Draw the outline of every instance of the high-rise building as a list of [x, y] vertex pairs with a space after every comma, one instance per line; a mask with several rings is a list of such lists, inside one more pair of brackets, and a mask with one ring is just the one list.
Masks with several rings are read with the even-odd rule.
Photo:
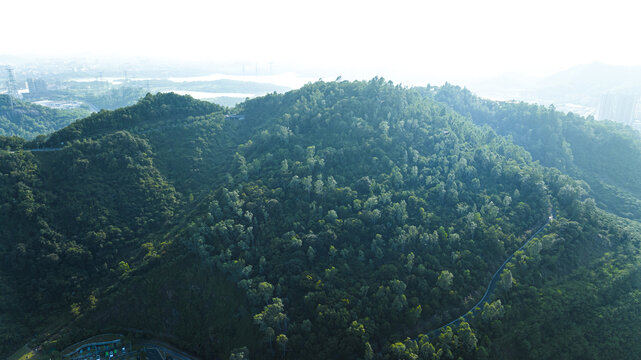
[[18, 91], [14, 75], [13, 70], [10, 66], [6, 68], [7, 72], [7, 85], [8, 95], [12, 98], [20, 99], [21, 97], [20, 93]]
[[28, 79], [27, 81], [27, 85], [29, 92], [29, 97], [34, 98], [32, 97], [37, 97], [41, 96], [46, 95], [48, 89], [47, 86], [46, 82], [42, 79]]
[[597, 116], [598, 120], [610, 120], [630, 125], [635, 122], [636, 115], [639, 96], [631, 94], [624, 94], [608, 93], [603, 95], [600, 102]]

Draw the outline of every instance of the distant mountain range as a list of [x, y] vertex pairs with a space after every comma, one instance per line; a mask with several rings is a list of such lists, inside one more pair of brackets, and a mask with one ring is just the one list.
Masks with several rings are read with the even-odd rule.
[[641, 67], [619, 66], [600, 63], [592, 63], [573, 67], [549, 76], [538, 78], [506, 75], [501, 77], [470, 84], [470, 89], [481, 96], [499, 100], [519, 100], [544, 104], [554, 104], [558, 110], [569, 111], [585, 116], [592, 115], [600, 120], [607, 119], [632, 125], [638, 128], [641, 117], [638, 100], [641, 95]]

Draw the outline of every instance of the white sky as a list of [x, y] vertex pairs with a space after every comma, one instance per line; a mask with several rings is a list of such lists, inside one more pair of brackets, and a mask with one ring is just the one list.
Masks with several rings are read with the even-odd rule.
[[333, 68], [365, 76], [377, 74], [390, 78], [405, 79], [409, 76], [459, 79], [473, 77], [485, 77], [504, 73], [539, 74], [550, 73], [575, 65], [597, 61], [625, 65], [641, 65], [641, 47], [638, 40], [641, 33], [640, 8], [629, 0], [576, 1], [548, 0], [403, 1], [399, 0], [375, 1], [324, 0], [320, 1], [244, 1], [240, 0], [212, 1], [177, 0], [171, 1], [111, 0], [107, 1], [73, 0], [23, 0], [2, 2], [0, 54], [17, 55], [33, 54], [43, 56], [135, 56], [224, 61], [235, 61], [303, 65], [310, 67]]

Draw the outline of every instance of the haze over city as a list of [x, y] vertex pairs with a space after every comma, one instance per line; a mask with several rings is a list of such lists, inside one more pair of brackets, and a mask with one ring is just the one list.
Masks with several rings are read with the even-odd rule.
[[299, 1], [25, 0], [2, 4], [0, 52], [0, 360], [338, 360], [476, 360], [641, 359], [641, 86], [640, 7], [629, 1], [403, 1]]
[[638, 7], [633, 1], [610, 1], [607, 7], [596, 1], [530, 1], [526, 3], [510, 1], [403, 1], [395, 3], [384, 1], [327, 1], [312, 3], [296, 1], [245, 1], [223, 2], [192, 1], [172, 2], [118, 0], [101, 3], [71, 0], [51, 1], [38, 0], [25, 2], [13, 1], [3, 5], [4, 16], [0, 28], [4, 35], [0, 55], [16, 55], [31, 58], [142, 58], [226, 64], [245, 64], [253, 70], [256, 63], [281, 71], [294, 70], [316, 78], [341, 75], [348, 78], [370, 78], [377, 75], [410, 85], [448, 81], [459, 83], [507, 74], [529, 75], [547, 75], [581, 64], [600, 62], [617, 65], [641, 65], [641, 49], [635, 45], [641, 26], [637, 19]]

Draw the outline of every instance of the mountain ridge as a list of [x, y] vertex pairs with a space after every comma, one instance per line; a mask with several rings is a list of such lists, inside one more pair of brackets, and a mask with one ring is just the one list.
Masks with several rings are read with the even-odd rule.
[[15, 99], [10, 99], [8, 95], [0, 94], [0, 136], [18, 136], [29, 139], [57, 130], [69, 124], [75, 120], [91, 114], [88, 110], [83, 108], [77, 109], [53, 109]]
[[[534, 162], [532, 154], [488, 126], [481, 127], [417, 89], [407, 89], [377, 77], [369, 82], [318, 82], [294, 91], [248, 100], [232, 110], [169, 94], [149, 95], [132, 107], [93, 115], [39, 141], [42, 146], [64, 143], [62, 150], [45, 153], [0, 153], [1, 174], [0, 180], [1, 216], [12, 215], [12, 228], [0, 224], [0, 253], [5, 260], [0, 275], [9, 276], [17, 295], [9, 297], [8, 305], [46, 287], [49, 297], [26, 300], [21, 333], [52, 321], [45, 313], [55, 314], [64, 327], [46, 347], [50, 350], [101, 331], [134, 328], [172, 336], [164, 339], [206, 358], [226, 358], [246, 347], [252, 358], [427, 358], [450, 356], [468, 358], [509, 358], [514, 352], [523, 353], [521, 342], [515, 343], [510, 331], [518, 333], [540, 319], [549, 327], [549, 320], [541, 310], [558, 287], [591, 281], [586, 271], [602, 271], [610, 256], [614, 270], [631, 265], [638, 256], [638, 232], [624, 220], [598, 209], [584, 184], [556, 169]], [[559, 216], [547, 233], [532, 240], [502, 272], [496, 296], [474, 317], [432, 339], [419, 336], [468, 308], [486, 289], [487, 281], [507, 256], [520, 248], [528, 232], [553, 205]], [[590, 325], [603, 309], [593, 306], [579, 321]], [[537, 299], [529, 308], [530, 317], [520, 317], [517, 307]], [[586, 348], [567, 348], [563, 354], [584, 354]], [[244, 114], [244, 121], [224, 117], [230, 112]], [[557, 316], [568, 316], [572, 308], [556, 309]], [[553, 354], [537, 351], [530, 355], [553, 359]], [[34, 268], [46, 265], [48, 273], [32, 274]], [[599, 356], [607, 352], [595, 345], [590, 350]], [[558, 338], [561, 345], [573, 339], [569, 334]], [[592, 296], [597, 304], [603, 295], [599, 291]], [[621, 332], [622, 339], [630, 338], [634, 332]], [[616, 324], [602, 323], [604, 332]]]

